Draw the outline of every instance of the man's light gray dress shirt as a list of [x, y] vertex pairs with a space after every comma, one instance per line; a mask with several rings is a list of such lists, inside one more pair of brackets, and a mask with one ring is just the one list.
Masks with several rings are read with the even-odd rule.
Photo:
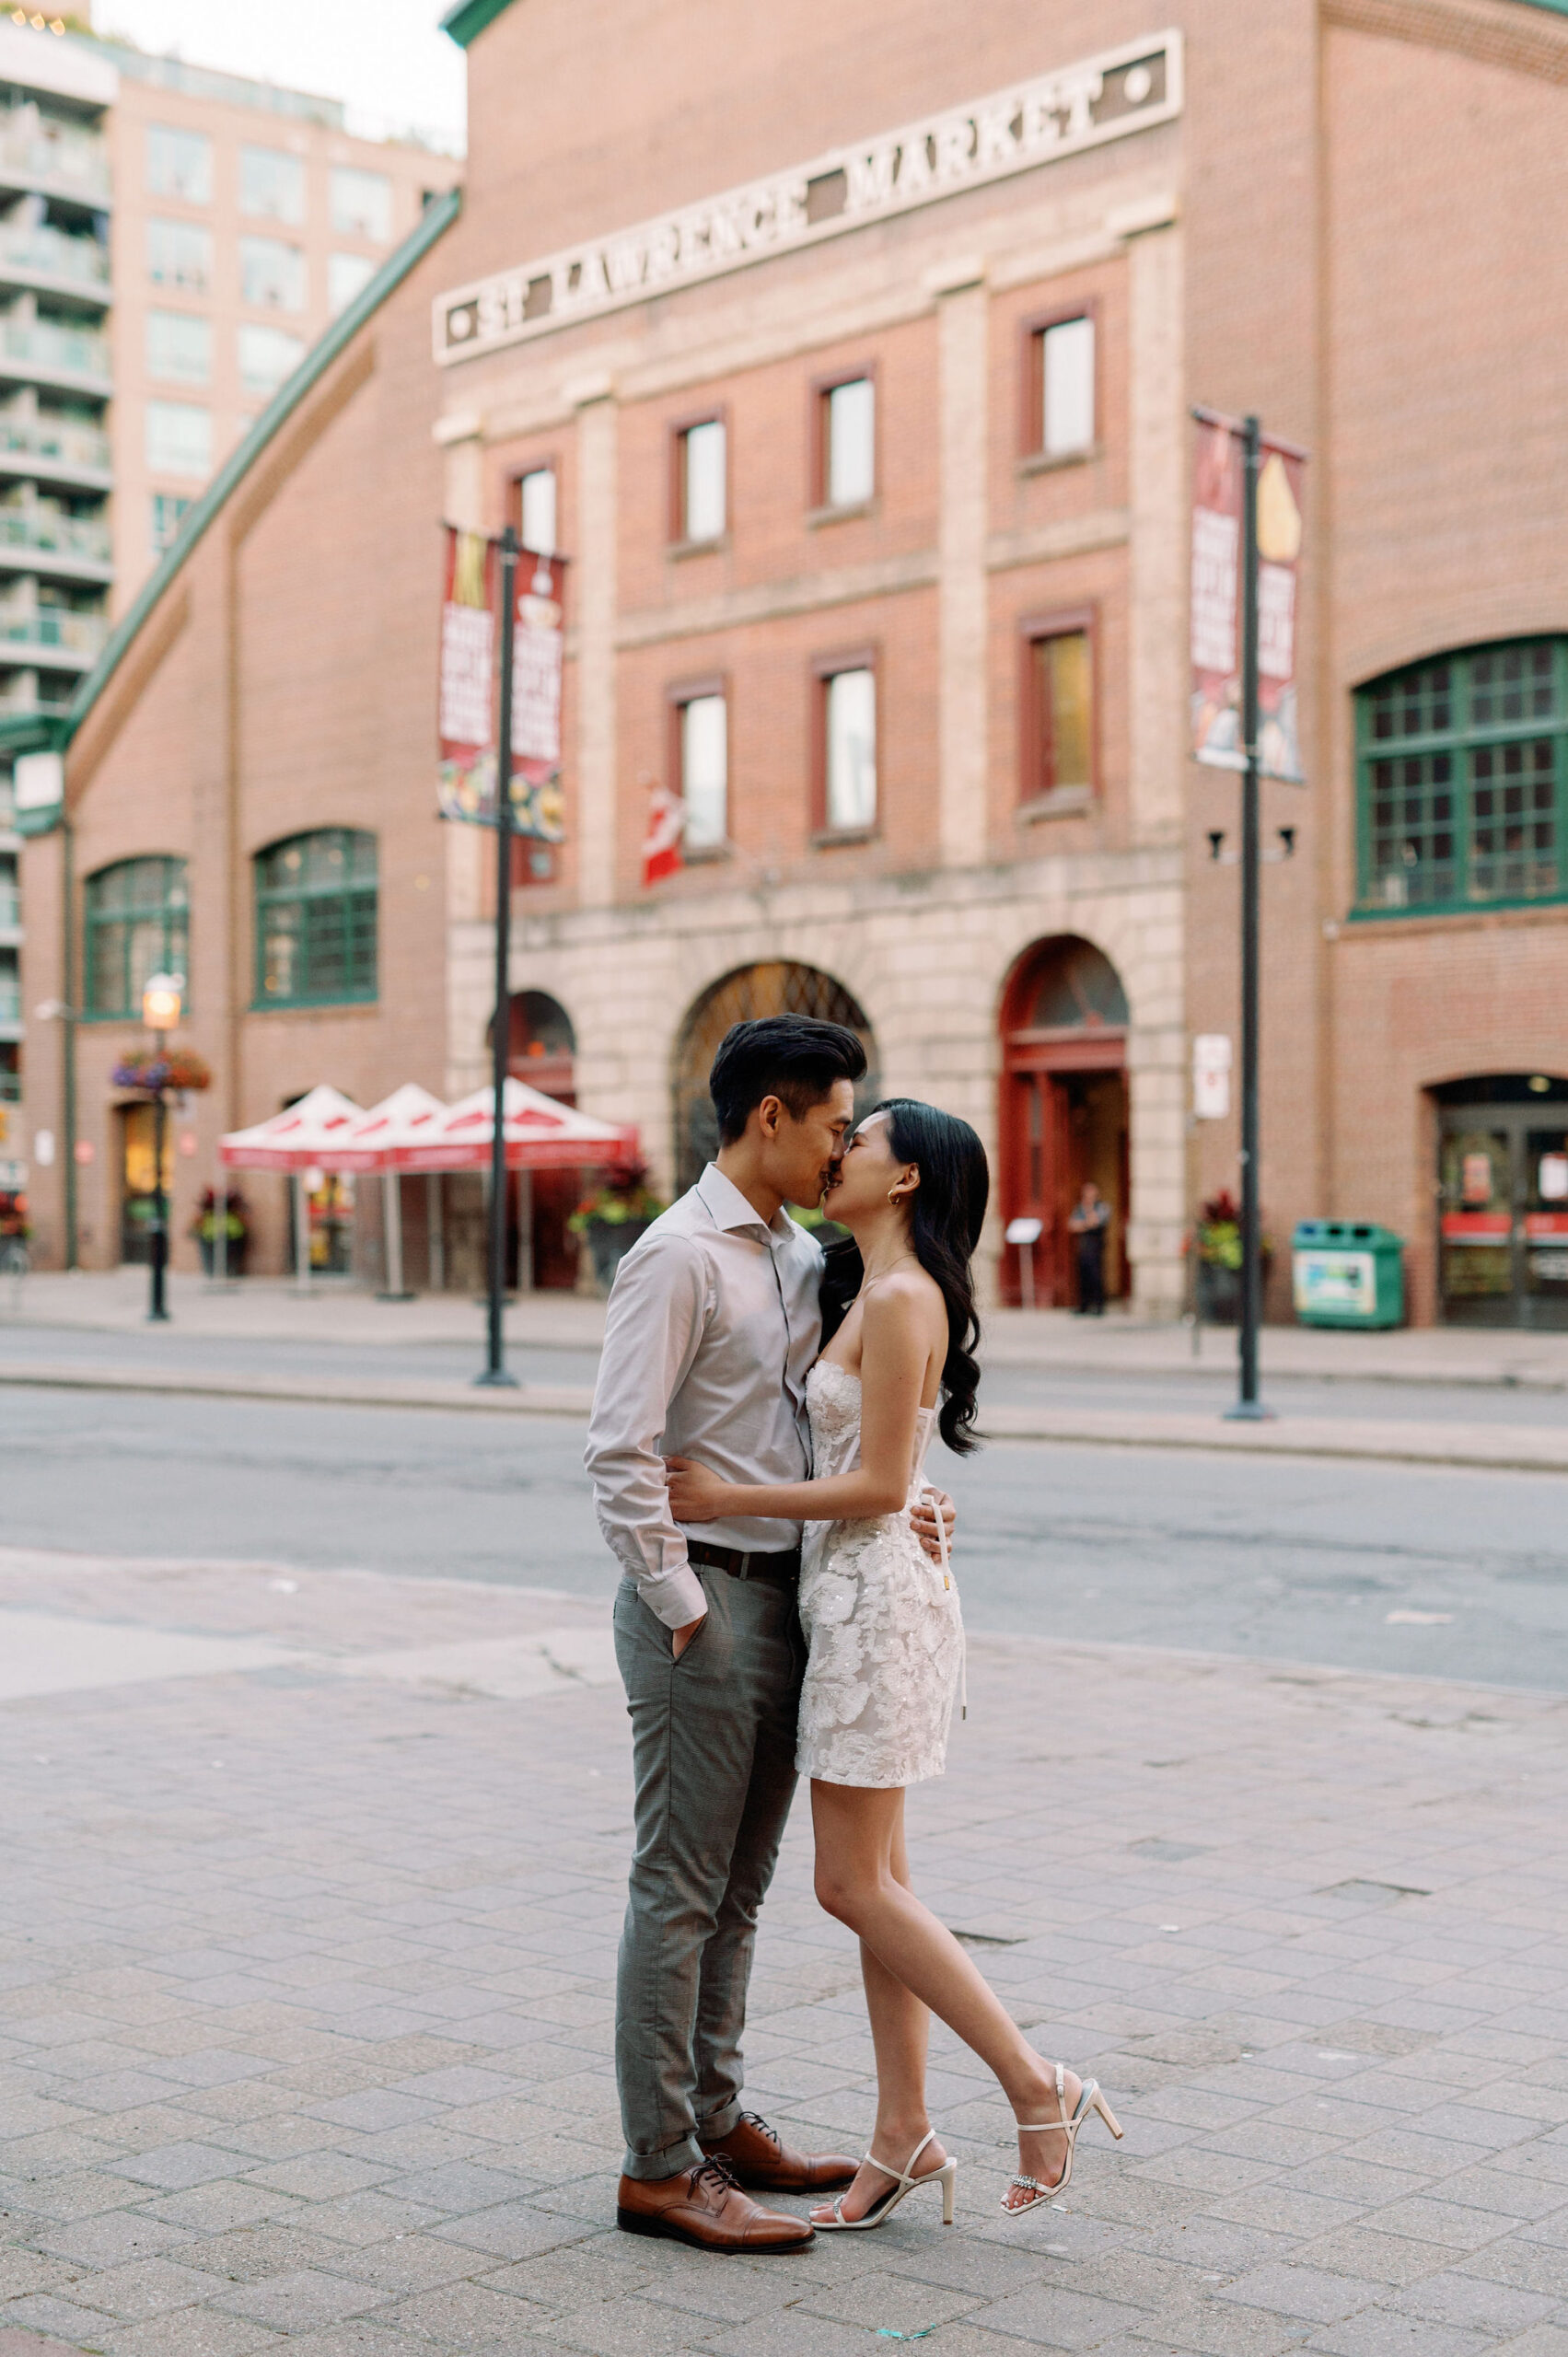
[[[781, 1209], [770, 1226], [729, 1179], [710, 1163], [695, 1186], [657, 1220], [621, 1261], [612, 1290], [586, 1454], [599, 1524], [612, 1550], [658, 1620], [676, 1629], [703, 1617], [707, 1607], [701, 1581], [688, 1561], [686, 1535], [670, 1515], [663, 1457], [678, 1455], [695, 1458], [732, 1482], [777, 1485], [807, 1480], [812, 1470], [805, 1380], [819, 1349], [822, 1254], [815, 1240]], [[777, 1519], [726, 1518], [693, 1527], [703, 1540], [738, 1550], [786, 1552], [798, 1543], [802, 1526]]]

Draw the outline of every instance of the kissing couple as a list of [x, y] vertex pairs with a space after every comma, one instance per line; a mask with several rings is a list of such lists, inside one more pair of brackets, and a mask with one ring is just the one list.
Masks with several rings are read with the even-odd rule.
[[[1078, 2131], [1094, 2110], [1121, 2135], [1098, 2087], [1036, 2054], [964, 1949], [912, 1892], [904, 1832], [904, 1788], [942, 1772], [965, 1643], [948, 1553], [952, 1503], [925, 1486], [923, 1465], [935, 1431], [957, 1452], [973, 1449], [978, 1374], [971, 1269], [990, 1190], [983, 1147], [968, 1123], [912, 1099], [894, 1098], [854, 1123], [853, 1090], [867, 1062], [853, 1030], [783, 1015], [732, 1027], [709, 1076], [721, 1147], [693, 1188], [654, 1224], [622, 1260], [612, 1290], [587, 1455], [600, 1526], [623, 1571], [613, 1621], [633, 1735], [634, 1845], [618, 1977], [616, 2064], [626, 2147], [616, 2211], [621, 2228], [722, 2252], [801, 2249], [820, 2231], [876, 2228], [915, 2189], [936, 2185], [951, 2224], [956, 2173], [925, 2109], [929, 2014], [935, 2011], [993, 2070], [1016, 2116], [1021, 2161], [1003, 2206], [1016, 2216], [1066, 2186]], [[797, 1773], [810, 1778], [818, 1901], [857, 1935], [877, 2074], [877, 2117], [865, 2158], [797, 2153], [743, 2098], [742, 2032], [758, 1913], [772, 1875]], [[824, 1251], [784, 1207], [824, 1203], [850, 1236]], [[801, 2217], [752, 2197], [834, 2194]]]

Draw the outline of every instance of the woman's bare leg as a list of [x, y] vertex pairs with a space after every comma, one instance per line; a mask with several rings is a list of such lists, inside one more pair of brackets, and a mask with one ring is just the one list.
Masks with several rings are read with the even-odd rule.
[[[877, 2110], [869, 2149], [901, 2168], [930, 2127], [924, 2096], [930, 2014], [927, 2006], [911, 1993], [863, 1940], [860, 1946], [861, 1966], [877, 2071]], [[844, 2217], [856, 2219], [889, 2185], [886, 2172], [864, 2165], [841, 2202]], [[902, 1791], [889, 1795], [899, 1805], [889, 1824], [888, 1871], [906, 1890], [910, 1885], [903, 1826]], [[940, 2167], [947, 2154], [935, 2142], [921, 2156], [917, 2175]], [[825, 2206], [813, 2216], [828, 2217], [831, 2208]]]
[[[857, 1933], [864, 1949], [907, 1999], [936, 2014], [993, 2071], [1019, 2119], [1052, 2119], [1058, 2116], [1054, 2073], [1028, 2044], [970, 1956], [909, 1887], [907, 1860], [901, 1875], [894, 1872], [894, 1841], [901, 1843], [903, 1793], [829, 1784], [814, 1779], [811, 1787], [815, 1835], [817, 1897], [824, 1909]], [[894, 1998], [884, 2016], [898, 2087], [889, 2113], [918, 2119], [911, 2144], [924, 2131], [923, 2039], [920, 2048], [918, 2082], [913, 2077], [910, 2012]], [[1065, 2139], [1057, 2131], [1020, 2138], [1023, 2170], [1048, 2185], [1060, 2176], [1065, 2158]], [[1081, 2087], [1074, 2073], [1065, 2073], [1065, 2106], [1070, 2114]], [[873, 2033], [881, 2070], [882, 2043], [874, 2015]], [[882, 2159], [895, 2155], [877, 2142]]]

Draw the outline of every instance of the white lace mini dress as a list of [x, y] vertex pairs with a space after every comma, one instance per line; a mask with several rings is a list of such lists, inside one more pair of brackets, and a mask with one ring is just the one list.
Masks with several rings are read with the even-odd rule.
[[[903, 1512], [877, 1518], [806, 1525], [799, 1593], [800, 1614], [809, 1647], [801, 1701], [796, 1771], [830, 1783], [870, 1788], [901, 1787], [943, 1773], [949, 1724], [961, 1680], [964, 1639], [958, 1592], [949, 1568], [928, 1558], [913, 1533], [909, 1512], [924, 1488], [923, 1463], [936, 1422], [935, 1409], [920, 1410], [909, 1496]], [[854, 1470], [860, 1456], [861, 1386], [858, 1376], [823, 1357], [809, 1372], [807, 1394], [818, 1480]]]

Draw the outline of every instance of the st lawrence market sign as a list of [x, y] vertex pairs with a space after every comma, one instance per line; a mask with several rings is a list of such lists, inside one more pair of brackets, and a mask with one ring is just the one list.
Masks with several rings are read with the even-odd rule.
[[435, 349], [437, 361], [448, 365], [713, 277], [1144, 130], [1180, 113], [1181, 36], [1172, 29], [901, 128], [599, 240], [564, 250], [437, 297], [435, 308]]

